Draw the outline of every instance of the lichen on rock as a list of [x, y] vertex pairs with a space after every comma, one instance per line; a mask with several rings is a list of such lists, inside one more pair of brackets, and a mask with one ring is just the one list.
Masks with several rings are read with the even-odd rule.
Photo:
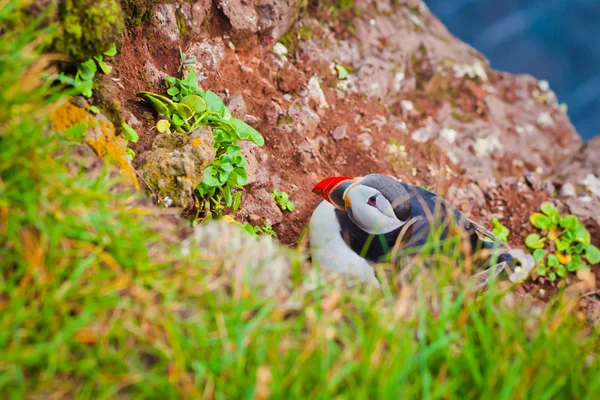
[[146, 188], [158, 203], [162, 203], [165, 207], [174, 206], [187, 206], [193, 199], [193, 190], [203, 181], [203, 170], [214, 160], [216, 153], [213, 147], [213, 139], [211, 127], [201, 127], [187, 135], [180, 133], [165, 133], [157, 136], [154, 140], [151, 150], [144, 153], [140, 156], [139, 169]]
[[50, 121], [53, 131], [62, 132], [76, 125], [81, 123], [85, 124], [87, 129], [83, 136], [83, 141], [89, 145], [96, 153], [100, 157], [105, 161], [115, 164], [120, 170], [129, 180], [135, 189], [139, 189], [139, 183], [129, 160], [126, 155], [127, 144], [123, 138], [116, 135], [116, 131], [112, 122], [105, 116], [101, 112], [93, 116], [83, 107], [78, 106], [70, 101], [67, 101], [53, 111], [50, 116]]
[[59, 4], [58, 17], [60, 29], [53, 46], [56, 51], [67, 55], [78, 61], [84, 61], [104, 52], [115, 42], [124, 29], [123, 14], [119, 3], [115, 0], [64, 0]]
[[95, 103], [110, 120], [117, 126], [121, 126], [123, 122], [125, 122], [121, 113], [121, 103], [119, 99], [119, 88], [115, 82], [109, 76], [102, 74], [98, 74], [95, 84], [94, 93]]

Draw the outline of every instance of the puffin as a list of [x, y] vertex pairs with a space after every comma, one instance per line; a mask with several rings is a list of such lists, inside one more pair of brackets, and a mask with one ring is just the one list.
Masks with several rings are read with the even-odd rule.
[[[314, 186], [313, 191], [324, 199], [313, 212], [309, 225], [310, 248], [313, 261], [327, 269], [352, 274], [367, 282], [379, 285], [373, 266], [381, 261], [401, 265], [402, 258], [432, 250], [432, 241], [427, 241], [434, 233], [439, 246], [443, 246], [443, 241], [457, 235], [467, 238], [472, 256], [482, 249], [487, 256], [482, 265], [493, 267], [477, 275], [478, 287], [483, 287], [489, 279], [489, 271], [498, 274], [507, 267], [515, 268], [526, 254], [522, 251], [516, 252], [490, 232], [467, 218], [447, 200], [423, 188], [407, 184], [387, 175], [373, 173], [362, 177], [333, 176], [322, 180]], [[514, 270], [508, 276], [517, 279]], [[491, 265], [493, 258], [497, 264]], [[487, 240], [482, 239], [479, 234], [483, 235]]]

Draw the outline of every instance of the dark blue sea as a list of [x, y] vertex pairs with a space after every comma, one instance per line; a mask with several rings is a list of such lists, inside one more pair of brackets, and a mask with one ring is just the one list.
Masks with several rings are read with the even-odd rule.
[[430, 9], [448, 28], [453, 34], [477, 49], [490, 60], [492, 68], [513, 73], [526, 73], [548, 81], [558, 97], [559, 102], [567, 104], [570, 118], [585, 141], [600, 132], [600, 0], [424, 0]]

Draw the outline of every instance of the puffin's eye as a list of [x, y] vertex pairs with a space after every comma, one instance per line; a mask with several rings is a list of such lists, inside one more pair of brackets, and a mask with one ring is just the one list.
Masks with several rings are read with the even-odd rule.
[[367, 204], [372, 205], [370, 206], [376, 207], [377, 205], [376, 201], [377, 195], [374, 195], [368, 198]]

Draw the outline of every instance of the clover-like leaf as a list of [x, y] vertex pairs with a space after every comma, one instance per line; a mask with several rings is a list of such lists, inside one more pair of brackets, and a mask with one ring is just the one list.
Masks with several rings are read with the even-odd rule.
[[89, 80], [93, 79], [94, 76], [97, 71], [97, 67], [96, 63], [94, 59], [90, 59], [78, 65], [78, 73], [79, 77], [83, 80]]
[[564, 265], [561, 264], [556, 267], [556, 274], [560, 277], [565, 277], [567, 272], [566, 269], [565, 265]]
[[91, 98], [92, 96], [93, 81], [91, 78], [90, 80], [80, 81], [76, 81], [75, 88], [80, 93], [87, 98]]
[[209, 90], [205, 92], [205, 100], [207, 108], [210, 112], [219, 116], [222, 116], [225, 106], [221, 98], [213, 92]]
[[247, 173], [245, 169], [236, 169], [236, 171], [238, 175], [237, 179], [237, 183], [240, 187], [245, 185], [247, 181]]
[[569, 242], [560, 238], [557, 238], [555, 242], [555, 245], [558, 251], [563, 252], [564, 252], [569, 248], [570, 244]]
[[129, 141], [134, 143], [138, 143], [139, 137], [137, 133], [131, 126], [126, 123], [123, 123], [122, 126], [125, 138]]
[[127, 148], [126, 151], [126, 156], [130, 161], [133, 160], [136, 154], [133, 149], [129, 148]]
[[245, 232], [249, 233], [251, 235], [256, 236], [256, 233], [252, 225], [248, 224], [244, 224], [243, 228]]
[[116, 55], [117, 54], [117, 50], [116, 45], [117, 44], [113, 43], [110, 48], [103, 53], [104, 55], [109, 56], [111, 57]]
[[549, 217], [545, 215], [540, 213], [532, 213], [529, 219], [530, 223], [535, 227], [541, 230], [547, 230], [549, 227], [551, 222]]
[[104, 73], [104, 74], [109, 75], [112, 71], [112, 66], [108, 65], [107, 63], [103, 61], [102, 56], [95, 56], [94, 58], [98, 64], [98, 65], [100, 68]]
[[559, 215], [558, 211], [556, 208], [552, 203], [548, 202], [545, 202], [541, 204], [540, 209], [545, 215], [550, 216], [555, 215]]
[[264, 139], [260, 133], [250, 126], [244, 122], [236, 118], [231, 118], [229, 122], [234, 125], [238, 133], [241, 138], [248, 139], [257, 145], [260, 146], [264, 145]]
[[232, 207], [233, 211], [237, 211], [241, 203], [241, 193], [242, 192], [238, 191], [234, 193], [233, 198], [233, 202]]
[[560, 227], [566, 230], [572, 230], [576, 228], [579, 224], [578, 218], [576, 216], [572, 215], [568, 215], [560, 220]]
[[581, 259], [579, 255], [575, 255], [571, 257], [567, 265], [567, 270], [570, 272], [574, 272], [578, 270], [580, 265], [581, 265]]
[[199, 114], [205, 112], [207, 107], [206, 103], [200, 96], [194, 95], [190, 95], [183, 99], [183, 103], [190, 107], [194, 112]]
[[219, 170], [219, 180], [221, 184], [222, 185], [226, 183], [228, 179], [230, 172], [231, 171]]
[[234, 168], [229, 162], [220, 162], [218, 165], [220, 169], [227, 172], [231, 172], [235, 169]]
[[163, 133], [168, 131], [170, 127], [170, 122], [166, 119], [161, 119], [157, 122], [156, 127], [158, 131], [158, 132]]
[[586, 245], [582, 243], [578, 242], [574, 247], [574, 253], [577, 254], [581, 254], [585, 249]]
[[179, 114], [183, 119], [188, 120], [194, 115], [194, 112], [189, 106], [184, 103], [178, 103], [177, 105], [177, 109]]
[[177, 79], [173, 77], [168, 76], [164, 78], [165, 82], [171, 87], [175, 86], [177, 82]]
[[532, 255], [536, 263], [538, 263], [543, 262], [545, 254], [544, 250], [542, 249], [537, 249], [533, 251]]
[[548, 273], [548, 277], [553, 283], [556, 279], [556, 273], [553, 271], [549, 271]]
[[544, 242], [547, 240], [544, 238], [539, 238], [541, 237], [537, 234], [529, 234], [525, 239], [525, 243], [527, 247], [534, 249], [542, 249], [544, 246]]
[[538, 265], [536, 269], [537, 274], [541, 276], [545, 276], [547, 272], [547, 268], [545, 264], [542, 263]]
[[231, 171], [229, 176], [228, 179], [227, 184], [231, 186], [232, 187], [238, 187], [238, 177], [237, 173], [234, 168], [234, 171]]
[[565, 241], [571, 245], [572, 243], [576, 241], [576, 237], [575, 230], [568, 230], [564, 231], [562, 236], [561, 239]]
[[188, 67], [188, 74], [185, 80], [185, 83], [189, 85], [192, 89], [197, 90], [198, 90], [198, 80], [197, 75], [195, 71], [192, 67]]
[[591, 244], [591, 237], [589, 232], [585, 227], [584, 225], [580, 224], [574, 229], [575, 241], [588, 245], [587, 244]]
[[219, 181], [215, 176], [217, 175], [217, 171], [214, 167], [210, 166], [204, 170], [203, 182], [202, 183], [206, 184], [208, 186], [219, 186], [220, 182]]
[[233, 198], [232, 200], [231, 188], [227, 185], [225, 185], [222, 190], [224, 200], [228, 208], [232, 206]]
[[600, 263], [600, 250], [595, 245], [589, 244], [585, 246], [585, 255], [586, 259], [590, 265], [595, 265]]
[[547, 258], [547, 263], [548, 267], [552, 267], [553, 268], [557, 267], [560, 263], [556, 255], [554, 254], [549, 254]]
[[170, 96], [175, 96], [180, 93], [180, 89], [176, 87], [172, 87], [168, 89], [167, 92]]
[[184, 123], [185, 122], [183, 118], [177, 114], [173, 114], [172, 119], [173, 124], [178, 127], [182, 126]]

